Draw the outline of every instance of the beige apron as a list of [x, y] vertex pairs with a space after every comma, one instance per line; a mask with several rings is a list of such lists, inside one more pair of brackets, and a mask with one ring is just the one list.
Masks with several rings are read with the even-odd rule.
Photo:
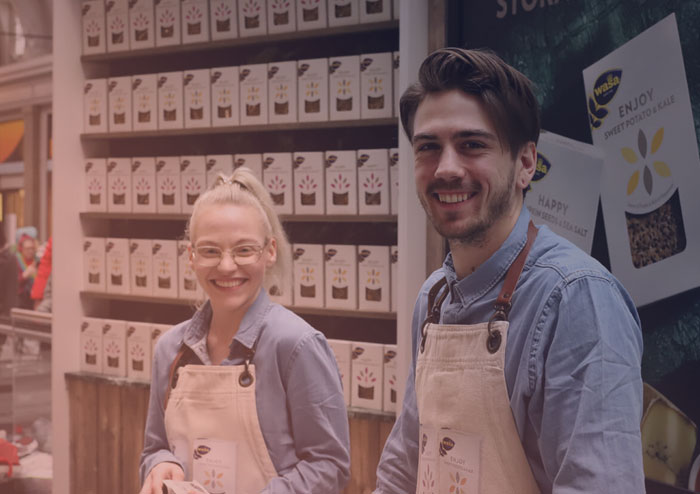
[[531, 246], [538, 230], [530, 222], [527, 243], [509, 269], [501, 292], [495, 306], [495, 312], [489, 322], [472, 325], [439, 325], [441, 306], [448, 292], [444, 277], [429, 292], [429, 314], [423, 326], [421, 343], [416, 368], [416, 390], [418, 410], [421, 424], [417, 494], [528, 494], [540, 492], [527, 461], [516, 427], [510, 406], [504, 373], [504, 361], [508, 324], [507, 319], [511, 298]]
[[264, 441], [257, 414], [255, 395], [255, 367], [250, 362], [255, 350], [250, 350], [244, 366], [187, 365], [196, 358], [188, 347], [183, 346], [171, 367], [165, 414], [165, 425], [170, 448], [185, 467], [185, 479], [198, 481], [212, 494], [257, 494], [277, 475]]

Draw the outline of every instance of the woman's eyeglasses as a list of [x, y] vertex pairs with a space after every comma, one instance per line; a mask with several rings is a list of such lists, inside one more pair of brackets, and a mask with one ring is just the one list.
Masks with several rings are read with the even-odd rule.
[[245, 245], [240, 245], [230, 249], [224, 249], [214, 246], [204, 246], [194, 247], [193, 252], [193, 262], [202, 267], [214, 267], [219, 265], [222, 260], [225, 253], [229, 253], [234, 262], [239, 266], [254, 264], [259, 261], [266, 244], [261, 246], [255, 244]]

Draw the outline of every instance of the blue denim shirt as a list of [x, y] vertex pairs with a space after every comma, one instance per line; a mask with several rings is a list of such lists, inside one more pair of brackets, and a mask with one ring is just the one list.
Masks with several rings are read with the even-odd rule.
[[[273, 464], [279, 476], [273, 479], [262, 492], [268, 494], [338, 494], [348, 482], [350, 465], [348, 420], [339, 371], [333, 354], [324, 336], [295, 314], [270, 300], [266, 292], [262, 290], [246, 314], [231, 345], [231, 354], [221, 365], [243, 365], [247, 349], [259, 338], [253, 362], [256, 369], [256, 407], [263, 436]], [[145, 442], [140, 464], [141, 481], [155, 465], [165, 461], [181, 464], [169, 450], [164, 421], [164, 400], [170, 366], [182, 344], [189, 346], [204, 364], [211, 365], [205, 344], [212, 313], [209, 301], [190, 320], [179, 324], [164, 334], [157, 343], [154, 354], [150, 400], [145, 433]]]
[[[542, 492], [560, 494], [587, 493], [644, 493], [640, 423], [642, 415], [642, 384], [641, 375], [642, 337], [639, 320], [634, 304], [622, 286], [602, 265], [542, 225], [530, 252], [513, 296], [505, 359], [505, 378], [518, 434], [535, 478]], [[402, 410], [385, 446], [377, 472], [377, 494], [403, 494], [416, 492], [419, 420], [415, 392], [415, 366], [420, 327], [426, 316], [428, 290], [443, 276], [447, 277], [450, 293], [442, 307], [441, 322], [445, 324], [474, 324], [488, 321], [508, 268], [526, 242], [529, 213], [524, 206], [516, 225], [500, 249], [474, 272], [462, 280], [458, 280], [449, 254], [442, 268], [434, 272], [421, 288], [412, 320], [413, 356]]]

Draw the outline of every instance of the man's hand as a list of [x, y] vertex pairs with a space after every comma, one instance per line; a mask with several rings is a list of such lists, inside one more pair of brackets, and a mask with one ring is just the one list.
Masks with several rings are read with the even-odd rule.
[[185, 480], [184, 472], [177, 464], [170, 462], [164, 462], [156, 465], [149, 473], [144, 482], [139, 494], [162, 494], [162, 490], [163, 480], [177, 480], [181, 481]]

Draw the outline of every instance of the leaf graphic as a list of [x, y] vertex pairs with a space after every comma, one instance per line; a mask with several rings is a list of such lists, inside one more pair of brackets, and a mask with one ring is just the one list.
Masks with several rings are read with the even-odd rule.
[[640, 153], [643, 158], [645, 158], [647, 153], [647, 140], [645, 135], [643, 131], [640, 129], [638, 135], [638, 148]]
[[600, 119], [601, 119], [607, 116], [608, 115], [608, 111], [603, 107], [600, 107], [594, 115]]
[[623, 157], [628, 163], [632, 164], [636, 163], [638, 159], [635, 152], [630, 148], [626, 147], [622, 147], [621, 152]]
[[599, 120], [595, 120], [591, 119], [591, 123], [592, 127], [597, 129], [598, 128], [601, 126], [602, 122]]
[[639, 171], [635, 171], [630, 178], [628, 182], [627, 189], [627, 195], [631, 195], [633, 193], [637, 186], [639, 181]]
[[653, 137], [651, 147], [651, 153], [654, 154], [659, 148], [662, 143], [663, 138], [664, 134], [664, 128], [662, 127], [657, 130], [657, 131]]
[[644, 172], [643, 179], [645, 188], [648, 194], [651, 195], [652, 191], [653, 182], [651, 181], [653, 180], [651, 172], [647, 166], [644, 167]]
[[659, 175], [663, 177], [670, 177], [671, 175], [671, 171], [667, 164], [664, 162], [660, 161], [656, 161], [652, 164], [655, 170], [658, 174]]

